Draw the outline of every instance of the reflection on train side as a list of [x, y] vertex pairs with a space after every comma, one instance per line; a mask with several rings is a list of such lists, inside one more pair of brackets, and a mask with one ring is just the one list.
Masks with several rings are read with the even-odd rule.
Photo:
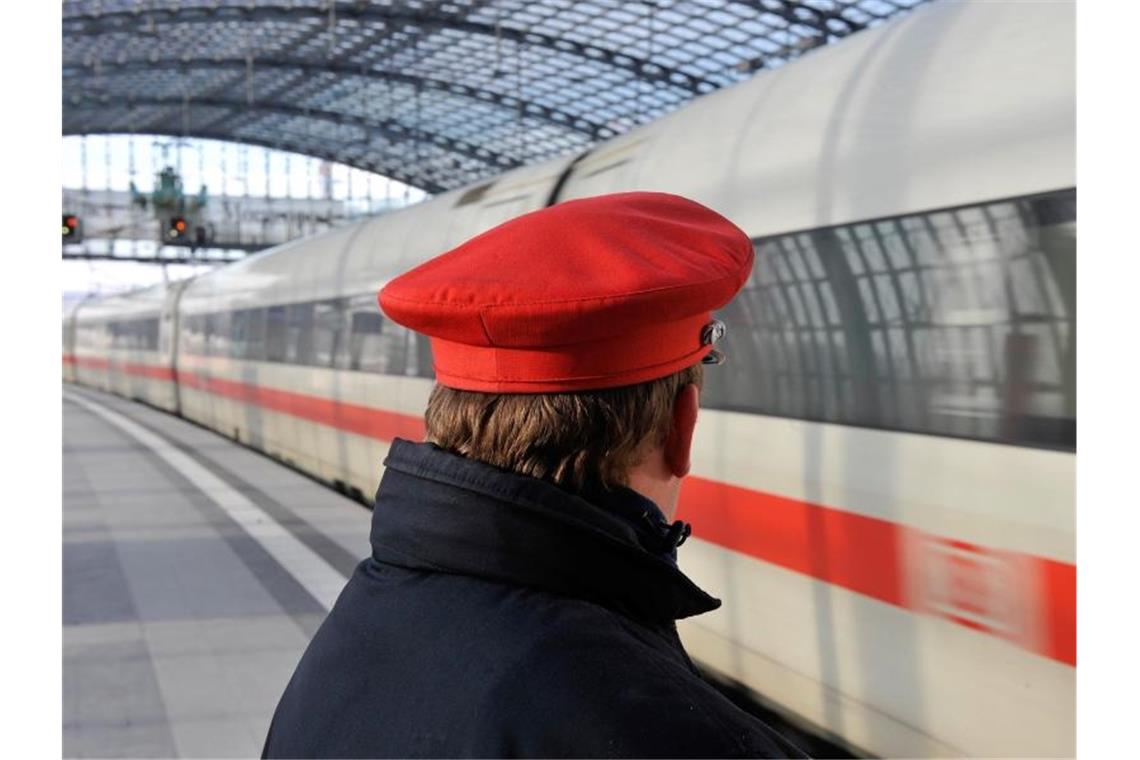
[[778, 236], [757, 241], [757, 262], [749, 285], [722, 314], [730, 329], [724, 343], [730, 362], [708, 378], [705, 406], [803, 419], [1065, 449], [1075, 449], [1075, 189], [1057, 193]]

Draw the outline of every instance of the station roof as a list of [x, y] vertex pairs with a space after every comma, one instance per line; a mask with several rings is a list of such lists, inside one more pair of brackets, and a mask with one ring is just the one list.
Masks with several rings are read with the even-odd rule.
[[380, 173], [436, 194], [518, 166], [578, 150], [661, 116], [693, 98], [732, 84], [883, 21], [926, 0], [756, 0], [658, 0], [651, 2], [544, 0], [426, 0], [403, 2], [344, 0], [65, 0], [63, 4], [63, 134], [150, 134], [219, 139], [293, 151]]

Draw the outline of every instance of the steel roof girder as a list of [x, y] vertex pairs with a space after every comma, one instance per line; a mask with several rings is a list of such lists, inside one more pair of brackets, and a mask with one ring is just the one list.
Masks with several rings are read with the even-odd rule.
[[[634, 72], [640, 79], [671, 84], [700, 94], [719, 88], [718, 83], [655, 62], [598, 46], [501, 24], [489, 24], [455, 16], [443, 18], [431, 17], [397, 8], [369, 5], [361, 7], [337, 6], [337, 18], [380, 23], [387, 28], [391, 25], [412, 26], [427, 29], [456, 29], [467, 33], [507, 39], [517, 44], [531, 44], [570, 53], [593, 60], [601, 60], [615, 67]], [[169, 20], [179, 24], [233, 21], [255, 24], [268, 21], [291, 23], [312, 22], [318, 25], [327, 25], [328, 17], [324, 10], [310, 7], [257, 5], [252, 7], [242, 6], [151, 8], [144, 11], [149, 18], [159, 15], [156, 25]], [[63, 17], [64, 33], [75, 33], [85, 36], [97, 36], [104, 33], [130, 31], [129, 24], [140, 20], [140, 11], [132, 10], [97, 14], [79, 14]], [[68, 29], [68, 24], [78, 28], [73, 32]]]
[[[484, 148], [456, 138], [411, 127], [396, 120], [377, 120], [351, 113], [308, 108], [276, 102], [252, 102], [223, 98], [189, 99], [188, 105], [230, 109], [236, 114], [253, 111], [276, 114], [296, 118], [310, 118], [339, 124], [347, 123], [372, 133], [382, 134], [395, 143], [413, 141], [418, 138], [427, 139], [452, 152], [483, 162], [489, 159], [479, 151], [490, 153], [492, 161], [499, 166], [511, 168], [521, 165], [521, 160], [490, 152]], [[183, 98], [165, 97], [135, 96], [115, 102], [127, 107], [148, 106], [164, 108], [183, 108]], [[86, 104], [82, 102], [64, 108], [109, 110], [108, 103]]]
[[[367, 69], [363, 71], [359, 67], [340, 64], [323, 64], [312, 60], [276, 58], [254, 59], [253, 64], [254, 69], [279, 69], [301, 71], [307, 74], [322, 73], [398, 82], [415, 86], [422, 86], [425, 90], [444, 91], [463, 97], [476, 99], [516, 109], [519, 101], [515, 96], [475, 87], [465, 83], [422, 77], [405, 73]], [[197, 58], [188, 60], [180, 59], [155, 59], [102, 63], [100, 76], [105, 76], [110, 72], [125, 72], [167, 70], [183, 71], [192, 69], [209, 70], [244, 70], [248, 64], [246, 58]], [[527, 113], [585, 133], [592, 139], [602, 139], [613, 135], [612, 130], [583, 116], [569, 113], [534, 101], [523, 99]], [[64, 77], [90, 77], [83, 66], [70, 65], [63, 68]]]

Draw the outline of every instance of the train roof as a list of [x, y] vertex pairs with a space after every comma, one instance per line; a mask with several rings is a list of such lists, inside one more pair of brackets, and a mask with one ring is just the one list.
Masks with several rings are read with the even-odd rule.
[[1071, 4], [935, 3], [783, 67], [703, 98], [653, 123], [602, 144], [582, 156], [564, 156], [441, 195], [421, 204], [270, 250], [198, 278], [186, 290], [182, 304], [188, 311], [218, 309], [216, 299], [224, 299], [227, 308], [373, 292], [394, 275], [512, 216], [544, 206], [567, 166], [578, 159], [559, 199], [636, 189], [682, 193], [714, 208], [757, 237], [1053, 190], [1075, 186], [1075, 45]]
[[1075, 10], [1071, 3], [998, 3], [978, 1], [934, 3], [735, 87], [713, 93], [643, 129], [616, 138], [582, 159], [562, 198], [572, 198], [636, 188], [678, 192], [719, 210], [756, 238], [1075, 187]]
[[118, 320], [156, 316], [160, 314], [167, 299], [171, 285], [160, 283], [158, 284], [108, 296], [87, 299], [79, 303], [71, 313], [78, 321], [113, 319]]

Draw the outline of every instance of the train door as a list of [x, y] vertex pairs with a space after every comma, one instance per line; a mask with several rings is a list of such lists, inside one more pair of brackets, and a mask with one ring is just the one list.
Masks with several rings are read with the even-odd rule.
[[170, 410], [181, 416], [181, 388], [179, 383], [177, 370], [180, 329], [180, 314], [178, 310], [179, 301], [183, 291], [190, 280], [173, 283], [168, 290], [163, 305], [160, 323], [160, 355], [163, 366], [169, 370], [171, 391], [169, 396]]

